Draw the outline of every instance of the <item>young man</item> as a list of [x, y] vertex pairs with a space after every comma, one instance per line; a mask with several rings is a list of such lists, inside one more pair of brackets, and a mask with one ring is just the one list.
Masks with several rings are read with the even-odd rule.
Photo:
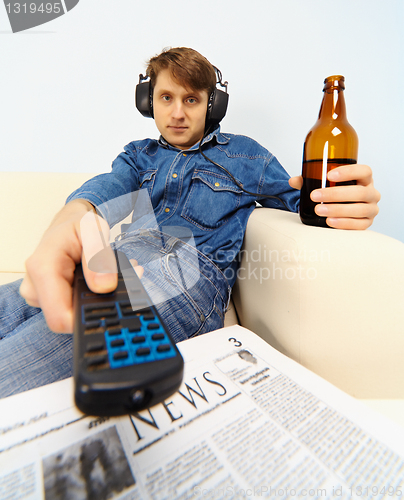
[[[0, 342], [0, 397], [55, 381], [71, 375], [71, 336], [52, 333], [71, 333], [73, 328], [72, 285], [75, 267], [81, 260], [88, 285], [93, 291], [102, 293], [114, 290], [117, 280], [115, 259], [111, 248], [97, 247], [97, 229], [82, 230], [81, 222], [88, 212], [98, 212], [97, 218], [107, 242], [109, 228], [127, 216], [133, 208], [131, 193], [146, 189], [154, 216], [138, 222], [134, 212], [134, 226], [113, 245], [125, 252], [143, 275], [144, 285], [150, 294], [161, 299], [156, 301], [160, 313], [176, 342], [221, 327], [237, 265], [235, 258], [241, 247], [248, 218], [258, 202], [265, 206], [298, 211], [301, 177], [290, 178], [273, 155], [253, 140], [245, 137], [222, 133], [217, 125], [206, 129], [206, 118], [211, 96], [216, 86], [216, 74], [213, 66], [195, 50], [185, 48], [169, 49], [150, 60], [147, 70], [152, 90], [152, 113], [161, 136], [159, 140], [149, 139], [131, 142], [113, 163], [111, 172], [93, 178], [72, 194], [64, 208], [57, 214], [33, 255], [26, 262], [27, 274], [23, 281], [5, 286], [0, 294], [2, 313], [0, 328], [3, 338]], [[338, 167], [329, 174], [330, 181], [356, 180], [358, 185], [320, 189], [312, 194], [313, 199], [328, 203], [317, 207], [317, 213], [328, 217], [327, 223], [334, 228], [364, 229], [372, 224], [380, 196], [373, 186], [371, 169], [363, 164]], [[96, 269], [88, 263], [95, 254], [104, 256]], [[195, 246], [184, 243], [183, 232], [192, 236]], [[193, 276], [188, 287], [183, 274]], [[196, 258], [198, 273], [194, 273]]]

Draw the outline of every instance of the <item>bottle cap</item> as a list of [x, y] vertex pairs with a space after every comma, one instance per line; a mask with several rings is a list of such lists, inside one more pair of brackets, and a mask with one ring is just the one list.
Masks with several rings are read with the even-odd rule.
[[327, 77], [324, 81], [324, 86], [323, 91], [327, 90], [331, 88], [341, 89], [345, 90], [345, 80], [344, 76], [340, 75], [334, 75]]

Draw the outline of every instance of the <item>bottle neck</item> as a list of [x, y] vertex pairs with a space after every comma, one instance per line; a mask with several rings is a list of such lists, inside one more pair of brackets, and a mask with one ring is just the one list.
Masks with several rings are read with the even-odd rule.
[[326, 81], [323, 91], [324, 93], [318, 119], [321, 121], [328, 121], [332, 120], [347, 121], [346, 110], [344, 95], [344, 82], [340, 80]]

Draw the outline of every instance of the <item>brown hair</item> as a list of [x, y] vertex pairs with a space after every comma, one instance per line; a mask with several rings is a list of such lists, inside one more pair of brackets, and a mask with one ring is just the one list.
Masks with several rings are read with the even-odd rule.
[[173, 78], [181, 85], [186, 88], [199, 91], [206, 90], [209, 94], [214, 91], [216, 84], [216, 74], [213, 65], [202, 55], [193, 49], [184, 47], [164, 49], [162, 53], [151, 58], [148, 63], [146, 74], [150, 78], [152, 87], [154, 87], [160, 70], [169, 69]]

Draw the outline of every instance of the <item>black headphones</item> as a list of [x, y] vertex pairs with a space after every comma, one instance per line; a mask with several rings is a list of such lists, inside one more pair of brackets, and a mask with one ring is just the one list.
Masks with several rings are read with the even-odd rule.
[[[227, 88], [228, 82], [222, 82], [222, 74], [218, 68], [214, 67], [217, 77], [217, 82], [215, 82], [226, 89], [224, 91], [217, 88], [211, 93], [209, 97], [206, 118], [206, 124], [205, 128], [218, 124], [224, 117], [227, 110], [229, 95], [227, 92]], [[136, 107], [143, 116], [153, 118], [153, 91], [150, 80], [141, 74], [139, 76], [139, 82], [136, 86], [135, 99]]]

